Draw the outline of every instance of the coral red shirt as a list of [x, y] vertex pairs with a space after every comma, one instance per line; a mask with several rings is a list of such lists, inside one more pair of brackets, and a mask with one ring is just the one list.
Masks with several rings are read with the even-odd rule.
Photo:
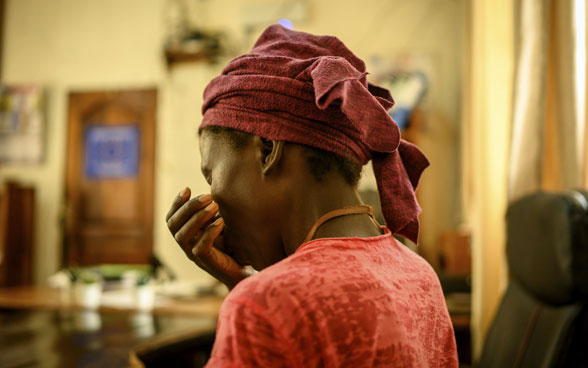
[[385, 228], [385, 235], [369, 238], [334, 238], [313, 240], [300, 246], [294, 254], [239, 283], [226, 298], [220, 312], [216, 339], [208, 367], [458, 367], [454, 334], [438, 278], [428, 263], [397, 240]]

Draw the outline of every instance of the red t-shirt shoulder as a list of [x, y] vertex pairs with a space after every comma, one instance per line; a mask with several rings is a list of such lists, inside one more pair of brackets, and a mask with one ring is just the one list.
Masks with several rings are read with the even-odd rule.
[[339, 238], [319, 239], [303, 244], [293, 255], [238, 284], [228, 296], [221, 309], [214, 348], [208, 366], [234, 367], [458, 367], [457, 355], [453, 331], [438, 278], [427, 262], [393, 238], [386, 228], [386, 235], [370, 238]]

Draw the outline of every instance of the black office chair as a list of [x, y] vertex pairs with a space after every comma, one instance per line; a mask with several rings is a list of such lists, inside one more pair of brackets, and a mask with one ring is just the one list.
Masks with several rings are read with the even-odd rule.
[[564, 193], [539, 193], [526, 196], [510, 205], [507, 214], [507, 255], [511, 279], [487, 337], [478, 367], [533, 367], [588, 367], [588, 192], [571, 191]]

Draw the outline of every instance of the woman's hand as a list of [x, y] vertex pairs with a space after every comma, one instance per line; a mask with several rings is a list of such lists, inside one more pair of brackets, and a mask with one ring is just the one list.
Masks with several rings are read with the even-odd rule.
[[224, 223], [222, 217], [213, 222], [213, 217], [218, 213], [218, 205], [212, 201], [212, 197], [207, 194], [190, 199], [191, 190], [186, 187], [175, 199], [166, 217], [167, 225], [175, 239], [189, 259], [231, 289], [239, 282], [251, 274], [249, 270], [239, 264], [225, 252], [222, 234]]

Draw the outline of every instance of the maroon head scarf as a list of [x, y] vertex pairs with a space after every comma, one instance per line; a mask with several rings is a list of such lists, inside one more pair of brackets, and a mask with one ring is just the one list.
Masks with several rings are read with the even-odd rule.
[[263, 32], [251, 52], [233, 59], [224, 69], [221, 75], [213, 79], [204, 91], [203, 120], [199, 130], [211, 125], [235, 129], [268, 139], [297, 143], [317, 148], [355, 159], [364, 165], [372, 159], [386, 225], [394, 233], [402, 235], [416, 243], [418, 236], [418, 217], [420, 210], [414, 192], [422, 172], [428, 165], [427, 159], [417, 147], [401, 139], [398, 126], [386, 111], [395, 104], [389, 91], [367, 82], [365, 63], [356, 56], [336, 37], [315, 35], [286, 29], [279, 25], [272, 25]]

